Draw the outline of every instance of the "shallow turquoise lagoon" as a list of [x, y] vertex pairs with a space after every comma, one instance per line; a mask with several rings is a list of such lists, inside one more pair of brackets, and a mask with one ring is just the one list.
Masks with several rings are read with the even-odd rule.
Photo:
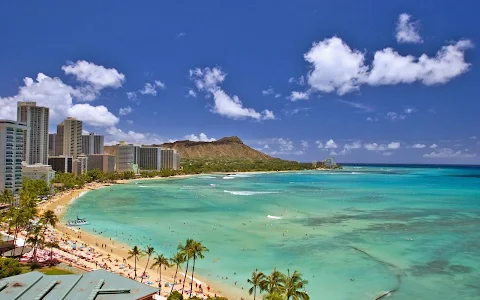
[[298, 269], [309, 282], [307, 289], [313, 299], [373, 299], [386, 291], [397, 289], [389, 299], [480, 299], [480, 168], [435, 167], [351, 166], [339, 171], [313, 171], [269, 174], [206, 175], [184, 179], [139, 181], [89, 192], [69, 208], [65, 218], [86, 217], [91, 224], [83, 228], [88, 231], [95, 231], [131, 245], [152, 245], [158, 250], [169, 255], [175, 252], [178, 242], [190, 237], [202, 241], [210, 250], [203, 261], [198, 262], [196, 271], [205, 278], [238, 288], [248, 289], [246, 280], [256, 268], [268, 273], [275, 267], [283, 271]]

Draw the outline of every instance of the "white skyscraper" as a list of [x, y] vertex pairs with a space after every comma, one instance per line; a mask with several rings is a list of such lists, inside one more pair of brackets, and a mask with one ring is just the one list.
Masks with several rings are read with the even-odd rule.
[[22, 186], [22, 162], [24, 142], [24, 135], [27, 130], [27, 127], [25, 123], [18, 122], [7, 120], [0, 120], [0, 190], [9, 189], [14, 194], [18, 193]]
[[23, 160], [30, 164], [47, 164], [48, 150], [48, 137], [49, 115], [49, 109], [46, 107], [36, 106], [36, 102], [18, 102], [17, 111], [17, 121], [19, 122], [26, 123], [27, 127], [26, 133], [25, 131]]

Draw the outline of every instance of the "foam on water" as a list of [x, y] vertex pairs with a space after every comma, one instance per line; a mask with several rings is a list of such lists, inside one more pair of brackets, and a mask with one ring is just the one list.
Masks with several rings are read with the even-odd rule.
[[271, 191], [232, 191], [224, 190], [225, 193], [229, 193], [233, 195], [250, 196], [254, 195], [267, 194], [276, 194], [279, 192]]

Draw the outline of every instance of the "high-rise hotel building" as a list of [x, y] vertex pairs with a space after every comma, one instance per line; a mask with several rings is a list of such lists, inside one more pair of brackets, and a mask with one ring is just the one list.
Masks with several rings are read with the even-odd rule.
[[77, 158], [82, 152], [82, 121], [76, 119], [71, 117], [69, 117], [57, 126], [57, 132], [55, 146], [56, 149], [55, 152], [57, 156], [59, 155], [69, 157]]
[[82, 150], [83, 154], [89, 155], [96, 154], [103, 154], [104, 152], [104, 136], [102, 135], [95, 135], [94, 133], [90, 133], [87, 135], [82, 135]]
[[24, 141], [24, 136], [27, 131], [27, 127], [26, 123], [18, 122], [7, 120], [0, 120], [0, 192], [6, 189], [10, 190], [13, 194], [18, 194], [18, 193], [22, 186], [22, 165]]
[[49, 115], [49, 109], [46, 107], [37, 106], [35, 102], [18, 102], [17, 111], [17, 121], [19, 122], [26, 123], [27, 129], [23, 140], [24, 144], [23, 159], [25, 161], [30, 165], [35, 164], [47, 164], [48, 152], [48, 137]]

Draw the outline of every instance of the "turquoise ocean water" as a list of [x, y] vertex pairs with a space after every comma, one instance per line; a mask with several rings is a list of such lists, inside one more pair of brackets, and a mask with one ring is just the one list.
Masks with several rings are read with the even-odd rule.
[[[246, 280], [256, 268], [268, 273], [275, 267], [283, 271], [298, 269], [309, 282], [307, 289], [312, 299], [373, 299], [388, 290], [397, 289], [388, 299], [480, 299], [480, 168], [371, 166], [348, 166], [342, 171], [312, 171], [270, 174], [206, 175], [184, 179], [139, 181], [89, 192], [70, 206], [65, 218], [86, 217], [91, 224], [83, 228], [88, 231], [93, 230], [131, 245], [152, 245], [158, 250], [169, 255], [174, 253], [178, 242], [190, 237], [202, 241], [210, 250], [203, 261], [198, 262], [196, 270], [204, 278], [237, 288], [249, 289]], [[282, 218], [272, 220], [268, 215]]]

